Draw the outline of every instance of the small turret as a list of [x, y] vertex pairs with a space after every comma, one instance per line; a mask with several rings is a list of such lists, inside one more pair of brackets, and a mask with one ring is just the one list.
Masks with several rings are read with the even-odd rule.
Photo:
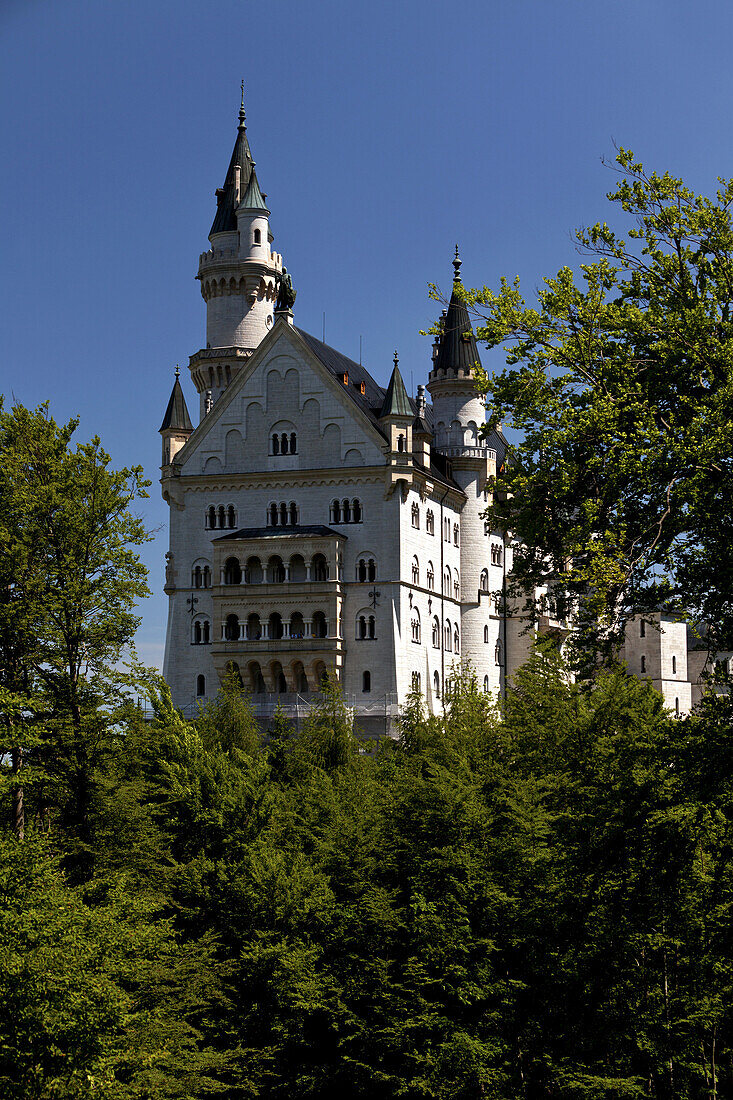
[[426, 407], [425, 388], [422, 384], [417, 386], [417, 413], [412, 425], [412, 452], [415, 459], [428, 470], [430, 466], [430, 449], [432, 438], [432, 432], [426, 420]]
[[398, 353], [394, 352], [394, 366], [379, 416], [380, 421], [387, 432], [390, 443], [391, 461], [398, 464], [405, 464], [412, 461], [412, 425], [414, 413], [398, 367]]
[[162, 437], [162, 466], [169, 466], [176, 454], [185, 444], [193, 430], [179, 378], [181, 370], [176, 366], [174, 384], [162, 423], [159, 431]]

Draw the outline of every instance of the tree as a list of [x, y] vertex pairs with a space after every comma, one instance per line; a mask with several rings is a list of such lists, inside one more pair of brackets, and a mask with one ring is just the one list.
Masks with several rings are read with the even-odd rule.
[[[149, 538], [140, 519], [130, 511], [134, 500], [147, 495], [141, 467], [113, 471], [98, 438], [71, 448], [76, 419], [59, 428], [44, 406], [32, 412], [17, 405], [8, 412], [0, 409], [0, 676], [8, 692], [34, 698], [43, 722], [43, 736], [25, 762], [37, 768], [37, 811], [44, 818], [54, 803], [75, 823], [82, 841], [87, 843], [94, 765], [104, 751], [115, 723], [100, 717], [100, 705], [113, 710], [127, 679], [115, 668], [139, 624], [133, 604], [148, 593], [145, 570], [133, 548]], [[17, 758], [20, 741], [16, 719], [5, 713], [6, 749]]]
[[584, 640], [606, 654], [620, 638], [628, 616], [664, 604], [710, 625], [710, 644], [726, 647], [733, 635], [733, 525], [727, 503], [733, 487], [733, 181], [723, 181], [714, 200], [694, 194], [679, 178], [646, 172], [629, 151], [621, 150], [617, 158], [621, 179], [609, 199], [629, 217], [628, 242], [602, 222], [577, 233], [580, 249], [595, 258], [580, 267], [579, 279], [568, 267], [544, 281], [536, 309], [526, 306], [517, 280], [465, 293], [480, 319], [476, 335], [491, 347], [506, 344], [508, 368], [484, 380], [491, 424], [505, 420], [524, 434], [496, 478], [490, 513], [491, 524], [514, 533], [519, 543], [513, 577], [521, 589], [554, 582], [571, 596]]

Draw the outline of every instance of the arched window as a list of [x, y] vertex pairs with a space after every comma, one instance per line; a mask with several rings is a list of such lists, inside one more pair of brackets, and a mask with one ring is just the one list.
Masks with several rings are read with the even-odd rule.
[[225, 640], [230, 641], [238, 640], [239, 636], [239, 621], [237, 615], [233, 614], [227, 616], [225, 624]]
[[192, 572], [192, 587], [200, 588], [202, 584], [202, 571], [200, 566], [196, 566]]
[[489, 692], [489, 678], [487, 674], [485, 677], [484, 675], [483, 688], [484, 692], [487, 693]]
[[280, 440], [280, 446], [281, 454], [285, 455], [289, 453], [289, 438], [288, 433], [282, 432]]
[[680, 705], [679, 698], [675, 696], [675, 715], [678, 719], [680, 716]]
[[278, 510], [276, 504], [272, 503], [269, 507], [268, 512], [268, 525], [273, 526], [277, 526], [278, 522]]
[[426, 532], [430, 535], [434, 535], [434, 514], [432, 510], [428, 510], [426, 516]]
[[458, 524], [453, 524], [453, 537], [454, 545], [457, 546], [459, 545], [459, 528]]
[[397, 440], [397, 452], [405, 452], [405, 438], [404, 434], [400, 433]]
[[357, 618], [357, 625], [356, 638], [360, 640], [366, 638], [367, 634], [367, 621], [365, 615], [362, 615]]
[[460, 637], [457, 625], [454, 629], [453, 639], [454, 643], [454, 652], [459, 654], [460, 650]]
[[446, 651], [450, 652], [452, 648], [452, 631], [450, 622], [446, 621], [444, 629], [444, 646]]
[[367, 580], [371, 582], [376, 581], [376, 564], [374, 559], [369, 559], [367, 567]]
[[433, 563], [429, 560], [427, 567], [427, 585], [430, 590], [434, 590], [434, 570]]
[[334, 499], [331, 505], [331, 515], [330, 522], [337, 524], [341, 523], [341, 508], [339, 500]]
[[676, 657], [674, 654], [672, 657], [672, 671], [673, 675], [676, 674], [677, 670], [677, 662]]
[[319, 638], [323, 638], [327, 637], [327, 627], [328, 625], [324, 613], [318, 610], [313, 617], [313, 636]]
[[413, 613], [411, 621], [411, 629], [412, 641], [415, 643], [420, 643], [421, 639], [421, 627], [419, 614], [416, 609]]
[[211, 569], [207, 564], [203, 569], [203, 588], [211, 588]]
[[348, 499], [344, 499], [342, 503], [342, 514], [344, 523], [350, 523], [352, 518], [350, 501]]
[[271, 440], [272, 448], [272, 455], [279, 455], [280, 451], [280, 442], [279, 437], [277, 433], [273, 433]]
[[640, 622], [640, 638], [644, 638], [645, 636], [645, 629], [646, 625], [645, 620], [642, 619]]
[[201, 622], [197, 620], [194, 622], [193, 629], [193, 633], [192, 644], [201, 644], [202, 640], [202, 633]]
[[453, 588], [454, 600], [458, 601], [460, 597], [460, 583], [458, 574], [456, 573], [454, 577]]
[[417, 556], [413, 556], [411, 569], [412, 583], [414, 585], [419, 585], [419, 562]]
[[213, 505], [209, 507], [207, 515], [207, 526], [212, 529], [216, 529], [216, 510]]
[[312, 563], [312, 578], [314, 582], [321, 583], [328, 581], [328, 564], [324, 555], [320, 554], [316, 554], [313, 558]]
[[432, 644], [434, 648], [439, 649], [440, 647], [440, 627], [438, 617], [433, 617], [432, 624]]
[[640, 659], [640, 669], [642, 673], [646, 673], [646, 658], [643, 654]]
[[202, 673], [197, 676], [196, 687], [196, 693], [197, 697], [201, 697], [205, 695], [206, 691], [205, 684], [205, 677]]
[[364, 559], [360, 559], [357, 564], [356, 574], [356, 578], [358, 582], [365, 582], [367, 578], [367, 570], [366, 563]]
[[413, 502], [411, 509], [411, 519], [412, 527], [419, 530], [420, 524], [420, 518], [419, 507], [417, 503]]
[[290, 433], [290, 453], [293, 454], [297, 453], [297, 437], [295, 432]]
[[281, 526], [286, 526], [288, 522], [288, 512], [287, 505], [282, 501], [279, 506], [279, 522]]
[[482, 570], [480, 577], [480, 592], [489, 592], [489, 579], [487, 570]]
[[203, 627], [203, 639], [202, 637], [203, 644], [210, 644], [211, 639], [210, 634], [210, 624], [208, 620], [204, 620]]
[[218, 509], [218, 528], [225, 528], [226, 519], [226, 515], [224, 506], [220, 505]]
[[369, 615], [367, 624], [368, 636], [371, 640], [376, 638], [376, 629], [375, 616], [373, 615]]
[[437, 669], [434, 673], [433, 680], [434, 692], [436, 699], [440, 699], [440, 675]]
[[297, 525], [298, 514], [297, 511], [297, 507], [295, 502], [290, 502], [289, 509], [289, 513], [290, 525], [293, 526]]
[[444, 537], [444, 541], [450, 542], [450, 534], [451, 526], [449, 518], [444, 518], [444, 531], [443, 533]]
[[279, 613], [273, 612], [269, 617], [269, 637], [272, 639], [282, 639], [283, 635], [283, 626], [282, 619]]
[[355, 498], [352, 502], [352, 515], [354, 523], [358, 523], [362, 522], [363, 517], [362, 508], [359, 500]]
[[420, 692], [421, 688], [421, 678], [419, 672], [412, 672], [411, 679], [411, 684], [413, 692]]
[[235, 522], [236, 518], [234, 506], [230, 505], [227, 510], [227, 516], [228, 526], [231, 530], [235, 527]]
[[364, 671], [362, 677], [362, 693], [369, 693], [371, 690], [371, 675], [369, 671]]
[[259, 245], [261, 242], [261, 231], [259, 228], [255, 228], [253, 232], [253, 243]]
[[501, 643], [497, 641], [495, 648], [495, 664], [499, 666], [502, 664], [502, 650]]
[[446, 567], [443, 578], [443, 594], [450, 596], [451, 578], [450, 568]]
[[489, 640], [489, 630], [488, 625], [485, 625], [483, 629], [483, 639], [485, 644], [488, 644]]
[[231, 557], [226, 560], [224, 568], [224, 583], [228, 585], [236, 585], [241, 584], [242, 579], [241, 568], [238, 558]]

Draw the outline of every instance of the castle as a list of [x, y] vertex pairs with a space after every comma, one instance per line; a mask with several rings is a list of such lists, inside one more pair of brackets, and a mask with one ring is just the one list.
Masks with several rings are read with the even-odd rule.
[[[458, 293], [461, 261], [456, 250], [453, 293], [434, 342], [427, 385], [408, 395], [396, 359], [386, 391], [361, 366], [295, 325], [293, 314], [294, 293], [280, 254], [273, 250], [266, 196], [261, 192], [248, 141], [242, 100], [235, 145], [197, 276], [206, 306], [206, 346], [190, 357], [190, 374], [199, 397], [199, 426], [192, 426], [178, 374], [162, 424], [162, 492], [171, 509], [165, 588], [169, 601], [164, 670], [175, 704], [189, 711], [216, 691], [227, 666], [238, 670], [259, 714], [266, 717], [278, 702], [293, 715], [306, 708], [326, 675], [335, 673], [362, 729], [386, 730], [413, 687], [420, 689], [432, 711], [438, 709], [455, 667], [469, 662], [485, 691], [501, 695], [507, 678], [526, 658], [535, 631], [562, 631], [549, 597], [528, 630], [527, 617], [506, 615], [501, 597], [512, 562], [511, 542], [485, 523], [486, 485], [507, 447], [501, 432], [484, 437], [484, 408], [473, 379], [479, 354], [467, 310]], [[685, 714], [690, 705], [685, 626], [660, 617], [626, 647], [630, 671], [653, 677], [670, 706]]]

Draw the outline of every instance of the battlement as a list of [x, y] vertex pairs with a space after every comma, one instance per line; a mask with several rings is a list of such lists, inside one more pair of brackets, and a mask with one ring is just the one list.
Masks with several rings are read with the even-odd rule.
[[457, 446], [453, 445], [443, 447], [438, 445], [439, 452], [449, 458], [453, 459], [468, 458], [487, 459], [494, 462], [496, 461], [497, 454], [496, 450], [482, 446], [464, 445]]
[[[200, 254], [199, 261], [199, 274], [223, 267], [229, 268], [244, 263], [251, 263], [252, 259], [247, 254], [243, 254], [235, 247], [216, 247]], [[283, 262], [281, 254], [269, 250], [263, 259], [255, 262], [274, 268], [278, 272], [282, 271]]]

